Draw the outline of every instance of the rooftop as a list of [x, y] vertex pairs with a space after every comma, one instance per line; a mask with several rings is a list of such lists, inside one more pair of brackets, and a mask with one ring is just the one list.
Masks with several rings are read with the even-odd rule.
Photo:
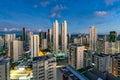
[[44, 55], [46, 56], [35, 57], [34, 56], [33, 61], [40, 61], [47, 60], [54, 57], [54, 55]]
[[89, 80], [81, 74], [70, 66], [71, 65], [68, 65], [65, 67], [60, 68], [60, 71], [62, 71], [64, 75], [69, 77], [73, 80]]

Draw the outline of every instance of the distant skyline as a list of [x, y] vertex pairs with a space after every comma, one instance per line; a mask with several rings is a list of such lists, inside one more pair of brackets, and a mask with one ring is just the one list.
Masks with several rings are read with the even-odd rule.
[[100, 33], [104, 33], [108, 34], [109, 32], [114, 30], [120, 33], [120, 0], [1, 0], [0, 3], [0, 31], [7, 31], [8, 29], [11, 31], [15, 30], [19, 31], [21, 30], [22, 32], [22, 27], [26, 27], [27, 30], [36, 31], [41, 31], [39, 30], [47, 31], [48, 28], [52, 28], [52, 25], [55, 20], [58, 20], [59, 24], [59, 31], [63, 21], [66, 20], [68, 25], [68, 32], [73, 33], [89, 33], [89, 28], [90, 26], [94, 26], [97, 28], [97, 32]]

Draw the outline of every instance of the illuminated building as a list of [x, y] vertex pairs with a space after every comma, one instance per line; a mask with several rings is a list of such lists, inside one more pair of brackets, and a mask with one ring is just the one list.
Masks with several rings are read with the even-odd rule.
[[56, 54], [58, 51], [59, 47], [58, 43], [59, 45], [58, 41], [59, 43], [59, 39], [58, 36], [59, 38], [58, 33], [58, 21], [56, 20], [53, 24], [53, 50]]
[[10, 59], [9, 58], [4, 56], [5, 57], [1, 56], [3, 57], [0, 57], [0, 80], [10, 80], [10, 71], [9, 73], [10, 69]]
[[45, 56], [39, 57], [35, 57], [34, 56], [32, 65], [33, 67], [33, 71], [32, 69], [33, 73], [33, 80], [57, 80], [56, 75], [56, 58], [52, 55], [47, 55]]
[[46, 54], [40, 50], [39, 51], [38, 57], [39, 56], [45, 56]]
[[110, 69], [110, 73], [114, 75], [115, 76], [119, 77], [120, 79], [120, 54], [119, 53], [111, 56], [111, 61], [110, 62], [111, 64]]
[[62, 45], [62, 52], [67, 52], [67, 22], [65, 20], [62, 24], [61, 29], [61, 33]]
[[84, 68], [83, 67], [83, 58], [84, 50], [84, 46], [82, 46], [78, 44], [72, 44], [70, 47], [69, 60], [68, 61], [71, 66], [76, 69]]
[[30, 46], [31, 54], [31, 58], [36, 57], [38, 56], [39, 52], [39, 35], [32, 35], [31, 37]]
[[17, 68], [19, 69], [15, 69], [10, 71], [10, 79], [13, 80], [31, 80], [32, 76], [33, 78], [32, 74], [32, 70], [23, 68]]
[[93, 26], [90, 27], [89, 40], [90, 50], [92, 50], [96, 51], [96, 47], [97, 35], [97, 31], [95, 27]]

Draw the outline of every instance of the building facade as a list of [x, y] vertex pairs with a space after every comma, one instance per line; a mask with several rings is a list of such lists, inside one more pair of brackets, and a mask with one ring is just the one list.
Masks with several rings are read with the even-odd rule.
[[39, 52], [39, 35], [32, 35], [31, 37], [30, 46], [31, 54], [31, 58], [36, 57], [38, 56]]
[[10, 59], [4, 56], [5, 57], [1, 56], [3, 57], [0, 57], [0, 80], [10, 80]]
[[65, 21], [63, 21], [61, 28], [61, 33], [62, 45], [62, 52], [67, 52], [67, 22]]
[[38, 57], [33, 58], [33, 65], [32, 63], [33, 69], [33, 80], [57, 80], [56, 75], [56, 58], [51, 55], [46, 55], [48, 56]]
[[83, 63], [84, 65], [83, 60], [84, 48], [85, 47], [78, 44], [72, 44], [70, 47], [69, 59], [68, 62], [73, 68], [78, 69], [83, 68]]
[[53, 24], [53, 50], [56, 54], [58, 52], [59, 48], [59, 40], [58, 27], [58, 21], [56, 20]]
[[97, 35], [97, 31], [95, 27], [93, 26], [90, 27], [89, 40], [90, 50], [92, 50], [96, 51], [96, 47]]

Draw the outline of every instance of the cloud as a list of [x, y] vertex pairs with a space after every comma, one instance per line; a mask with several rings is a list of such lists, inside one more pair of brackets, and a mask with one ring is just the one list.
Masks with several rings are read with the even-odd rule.
[[107, 12], [105, 11], [95, 11], [94, 15], [95, 14], [97, 16], [103, 16], [107, 15]]
[[38, 5], [35, 5], [32, 7], [37, 8], [38, 8]]
[[56, 5], [56, 6], [52, 8], [52, 12], [63, 11], [61, 10], [66, 10], [68, 8], [66, 6], [61, 4], [62, 5]]
[[112, 5], [119, 0], [105, 0], [105, 4], [108, 5]]
[[62, 15], [59, 13], [51, 13], [49, 17], [52, 18], [56, 17], [57, 18], [62, 18]]
[[48, 1], [44, 1], [40, 2], [40, 5], [43, 7], [45, 7], [49, 5], [51, 3]]
[[65, 5], [59, 4], [61, 5], [57, 5], [52, 8], [49, 16], [51, 18], [57, 17], [55, 18], [61, 18], [62, 17], [61, 12], [67, 9], [68, 9]]

